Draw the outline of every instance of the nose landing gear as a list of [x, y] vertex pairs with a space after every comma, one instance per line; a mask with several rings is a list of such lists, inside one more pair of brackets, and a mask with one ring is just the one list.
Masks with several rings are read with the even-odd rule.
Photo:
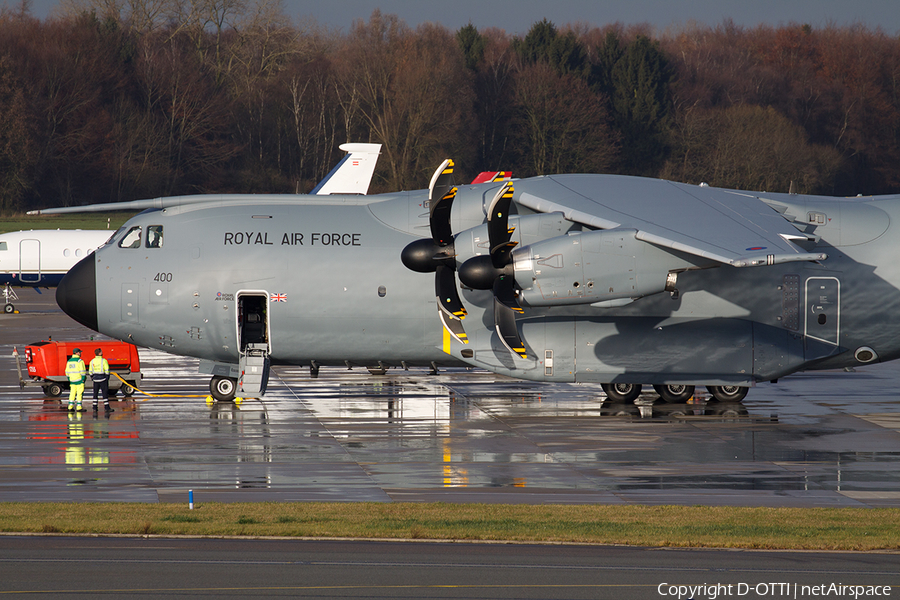
[[15, 291], [11, 288], [8, 282], [4, 287], [2, 291], [2, 296], [5, 301], [3, 312], [7, 314], [11, 314], [15, 312], [15, 308], [12, 302], [18, 300], [18, 297]]
[[210, 392], [214, 399], [220, 402], [230, 402], [234, 400], [236, 394], [237, 384], [237, 380], [229, 377], [215, 376], [211, 379], [209, 388]]

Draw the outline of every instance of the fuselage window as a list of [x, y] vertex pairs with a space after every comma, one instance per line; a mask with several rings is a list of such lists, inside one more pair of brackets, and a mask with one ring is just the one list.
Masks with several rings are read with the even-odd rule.
[[4, 242], [0, 242], [0, 251], [7, 251], [7, 242], [3, 241]]
[[128, 231], [118, 244], [120, 248], [140, 248], [142, 230], [140, 226], [134, 226]]
[[163, 225], [153, 225], [148, 227], [148, 232], [146, 244], [146, 248], [158, 248], [163, 246]]

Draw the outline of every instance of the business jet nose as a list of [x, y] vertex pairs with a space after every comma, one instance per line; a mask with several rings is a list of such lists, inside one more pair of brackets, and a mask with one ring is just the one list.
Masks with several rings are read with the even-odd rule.
[[64, 312], [78, 322], [93, 330], [98, 330], [96, 277], [95, 256], [90, 254], [71, 268], [58, 285], [56, 293], [56, 302]]

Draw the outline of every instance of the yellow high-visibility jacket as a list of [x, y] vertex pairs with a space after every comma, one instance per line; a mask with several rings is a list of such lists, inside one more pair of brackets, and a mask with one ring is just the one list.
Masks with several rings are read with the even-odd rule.
[[110, 370], [108, 361], [101, 356], [96, 356], [90, 361], [89, 368], [89, 373], [93, 381], [101, 382], [109, 379]]
[[82, 359], [74, 356], [71, 356], [67, 362], [65, 372], [66, 375], [70, 384], [83, 384], [86, 379], [86, 370], [85, 365]]

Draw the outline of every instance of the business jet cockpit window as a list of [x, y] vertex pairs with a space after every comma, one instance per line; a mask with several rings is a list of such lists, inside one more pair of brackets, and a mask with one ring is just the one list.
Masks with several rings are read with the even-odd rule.
[[163, 244], [163, 225], [152, 225], [147, 228], [148, 230], [146, 244], [146, 248], [160, 248]]
[[140, 248], [142, 229], [140, 226], [134, 226], [123, 236], [118, 245], [121, 248]]

